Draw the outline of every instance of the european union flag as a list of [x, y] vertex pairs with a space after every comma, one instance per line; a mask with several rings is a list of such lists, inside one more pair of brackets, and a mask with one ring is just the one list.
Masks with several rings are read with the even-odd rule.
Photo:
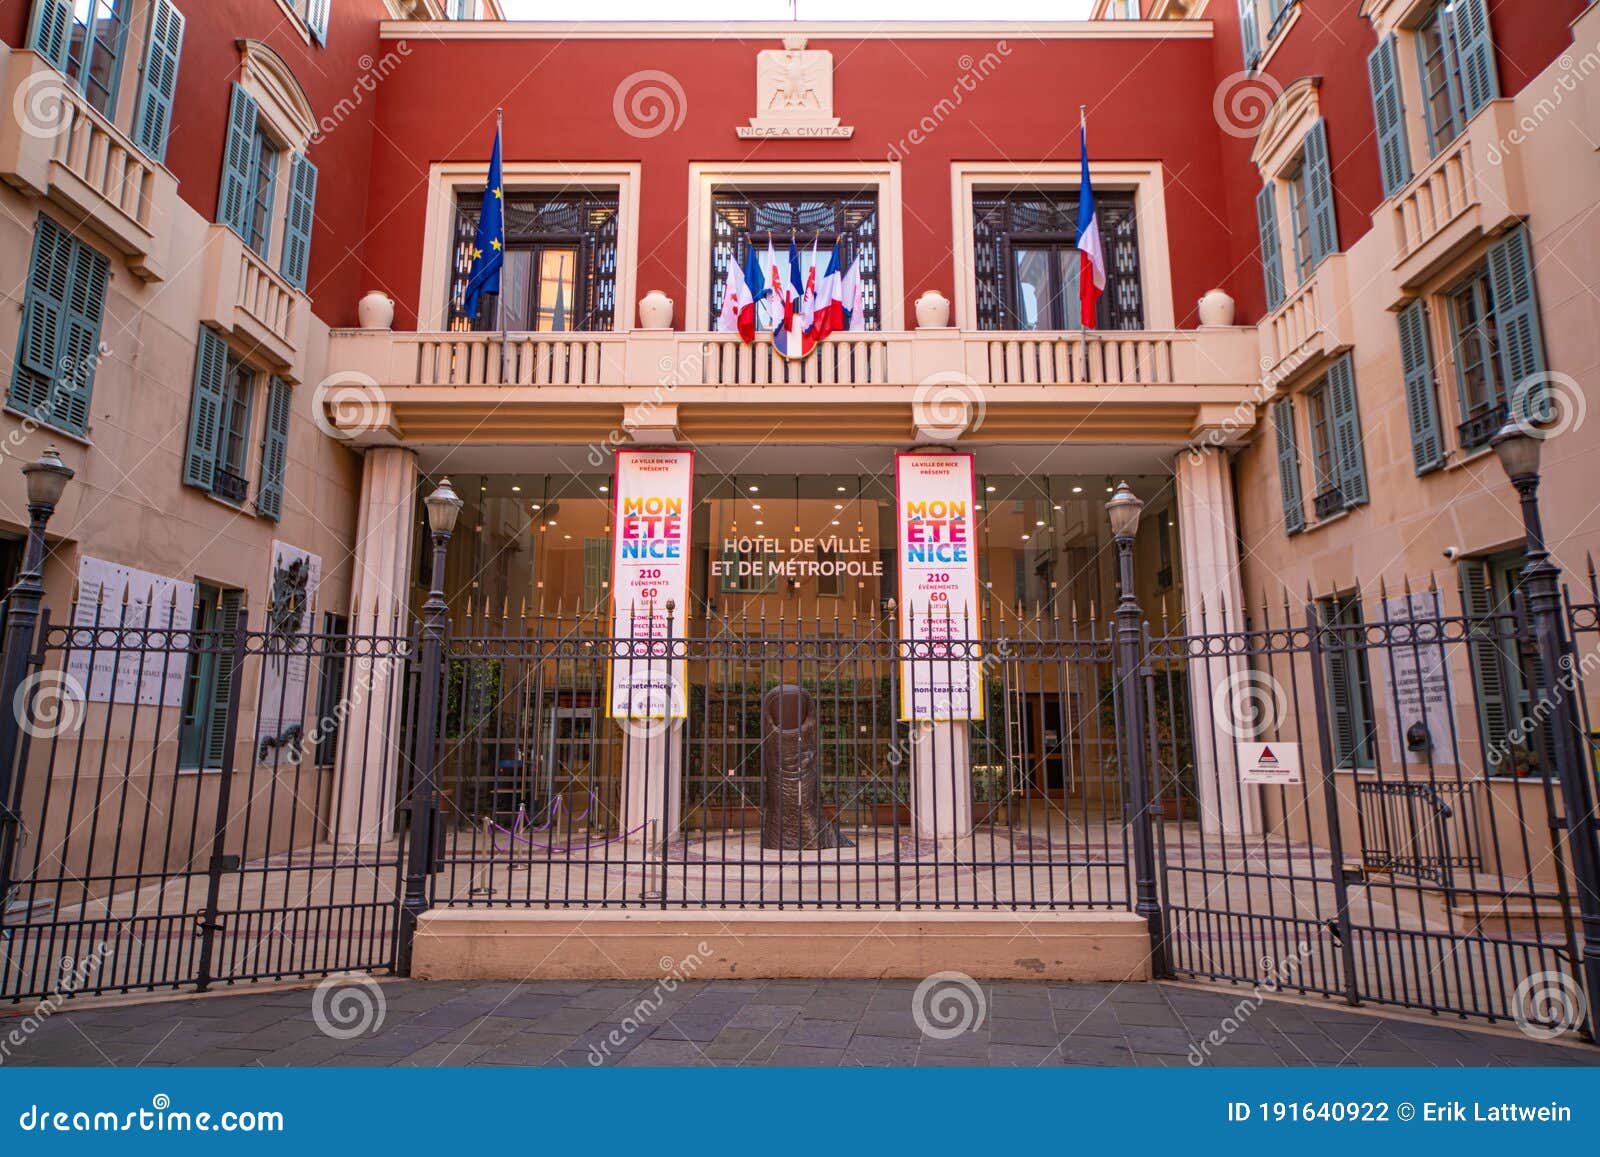
[[472, 258], [463, 301], [463, 311], [467, 317], [477, 320], [480, 295], [500, 293], [500, 278], [505, 249], [501, 132], [497, 126], [486, 189], [473, 245]]

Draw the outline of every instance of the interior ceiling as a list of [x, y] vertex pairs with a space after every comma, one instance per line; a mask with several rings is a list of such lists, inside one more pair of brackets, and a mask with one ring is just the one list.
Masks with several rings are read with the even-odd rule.
[[[1039, 473], [1061, 475], [1092, 474], [1163, 475], [1172, 473], [1174, 456], [1184, 448], [1184, 443], [1134, 445], [1055, 443], [960, 446], [975, 453], [979, 472], [1024, 475]], [[892, 471], [894, 452], [911, 446], [843, 445], [789, 445], [718, 443], [682, 447], [695, 450], [697, 471], [727, 474], [868, 474]], [[420, 468], [429, 475], [450, 472], [504, 474], [559, 473], [610, 474], [613, 467], [605, 446], [561, 445], [431, 445], [417, 446]]]

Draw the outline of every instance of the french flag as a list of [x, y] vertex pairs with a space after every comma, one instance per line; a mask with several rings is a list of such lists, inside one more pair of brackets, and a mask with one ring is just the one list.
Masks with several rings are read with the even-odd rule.
[[844, 314], [838, 245], [834, 244], [829, 261], [818, 283], [816, 292], [812, 326], [813, 336], [820, 342], [834, 332], [844, 331], [846, 322]]
[[789, 253], [790, 274], [782, 292], [783, 310], [781, 327], [775, 329], [773, 336], [774, 350], [785, 359], [801, 359], [808, 355], [815, 346], [815, 337], [807, 330], [805, 314], [808, 303], [814, 304], [815, 268], [809, 280], [802, 277], [800, 259], [795, 241], [791, 238]]
[[1080, 147], [1081, 169], [1077, 246], [1080, 260], [1079, 287], [1082, 330], [1094, 329], [1098, 302], [1107, 284], [1106, 268], [1090, 173], [1087, 145], [1086, 118], [1080, 109]]

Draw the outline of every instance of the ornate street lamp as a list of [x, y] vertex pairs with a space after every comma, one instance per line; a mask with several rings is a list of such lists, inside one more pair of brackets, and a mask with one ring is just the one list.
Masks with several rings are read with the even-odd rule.
[[1543, 437], [1539, 431], [1509, 419], [1491, 439], [1492, 448], [1519, 496], [1525, 535], [1524, 562], [1520, 584], [1535, 634], [1544, 681], [1540, 707], [1548, 711], [1546, 726], [1554, 728], [1554, 748], [1573, 869], [1577, 879], [1584, 938], [1583, 951], [1589, 1037], [1596, 1040], [1596, 1016], [1600, 1014], [1600, 844], [1597, 840], [1593, 779], [1588, 767], [1588, 744], [1580, 729], [1574, 702], [1576, 687], [1571, 673], [1574, 665], [1563, 618], [1559, 568], [1551, 559], [1545, 540], [1538, 502], [1539, 472]]

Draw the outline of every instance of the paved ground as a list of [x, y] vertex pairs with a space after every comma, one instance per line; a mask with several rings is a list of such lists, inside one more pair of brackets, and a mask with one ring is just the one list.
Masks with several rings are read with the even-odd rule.
[[1239, 1009], [1249, 991], [1226, 992], [1163, 984], [1071, 984], [1000, 982], [982, 984], [981, 1019], [974, 989], [948, 986], [925, 1000], [921, 1023], [966, 1030], [941, 1038], [925, 1034], [913, 1009], [917, 985], [910, 981], [684, 982], [668, 993], [656, 982], [382, 982], [346, 979], [313, 987], [59, 1010], [41, 1021], [9, 1009], [0, 1019], [0, 1063], [27, 1065], [570, 1065], [1189, 1065], [1196, 1060], [1225, 1065], [1600, 1065], [1600, 1048], [1536, 1042], [1515, 1032], [1484, 1032], [1451, 1020], [1419, 1021], [1365, 1015], [1339, 1005], [1271, 1001]]

